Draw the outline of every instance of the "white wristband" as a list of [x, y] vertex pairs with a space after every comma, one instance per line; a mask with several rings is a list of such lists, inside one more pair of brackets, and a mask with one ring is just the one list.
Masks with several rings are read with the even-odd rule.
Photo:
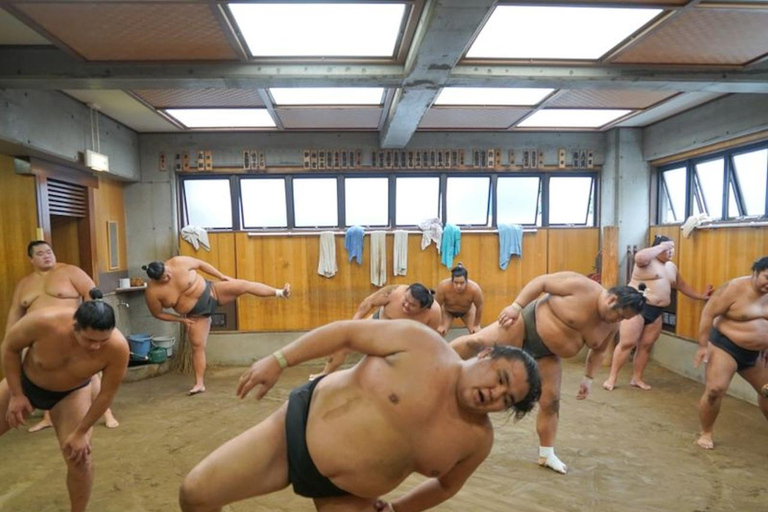
[[284, 291], [281, 289], [276, 289], [275, 292], [275, 296], [280, 298], [284, 297]]

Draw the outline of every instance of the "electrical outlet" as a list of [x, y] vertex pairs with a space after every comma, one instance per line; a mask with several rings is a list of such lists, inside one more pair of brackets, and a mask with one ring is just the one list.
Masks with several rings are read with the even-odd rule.
[[159, 156], [159, 171], [164, 172], [168, 171], [167, 170], [167, 166], [166, 157], [165, 153], [161, 152]]
[[[244, 170], [251, 170], [251, 165], [250, 150], [245, 150], [241, 153], [243, 153], [243, 162], [242, 162]], [[309, 160], [308, 153], [309, 152], [305, 151], [305, 169], [309, 169]]]
[[559, 150], [558, 148], [558, 168], [565, 168], [566, 164], [566, 151], [564, 148], [560, 148]]

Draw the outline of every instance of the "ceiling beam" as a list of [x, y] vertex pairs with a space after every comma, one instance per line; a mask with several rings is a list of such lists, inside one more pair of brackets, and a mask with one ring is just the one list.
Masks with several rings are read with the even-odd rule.
[[[768, 66], [762, 65], [746, 69], [676, 68], [654, 66], [494, 65], [449, 65], [442, 57], [445, 51], [433, 58], [442, 64], [428, 63], [430, 59], [414, 59], [416, 69], [406, 75], [402, 65], [327, 64], [299, 65], [261, 64], [234, 62], [209, 63], [87, 63], [72, 58], [53, 47], [0, 47], [0, 88], [57, 90], [66, 89], [101, 89], [232, 88], [246, 88], [344, 86], [401, 87], [405, 90], [393, 112], [391, 108], [386, 125], [390, 130], [406, 124], [407, 117], [420, 120], [441, 86], [508, 87], [537, 87], [579, 89], [616, 89], [727, 93], [768, 93]], [[420, 114], [406, 112], [411, 108], [417, 109]]]
[[449, 79], [453, 68], [458, 63], [484, 21], [490, 14], [495, 4], [495, 0], [481, 0], [470, 2], [463, 0], [443, 0], [439, 1], [428, 1], [405, 66], [405, 73], [400, 90], [396, 94], [380, 132], [380, 147], [385, 148], [403, 148], [414, 134], [422, 119], [433, 103], [440, 90]]

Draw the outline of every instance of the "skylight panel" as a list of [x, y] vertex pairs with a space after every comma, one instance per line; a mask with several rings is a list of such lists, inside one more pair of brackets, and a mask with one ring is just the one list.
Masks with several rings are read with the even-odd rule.
[[384, 88], [350, 88], [337, 87], [333, 88], [271, 88], [270, 92], [276, 105], [282, 106], [287, 105], [381, 105], [383, 97]]
[[517, 127], [528, 128], [598, 128], [630, 113], [632, 110], [618, 109], [544, 109], [536, 112], [518, 124]]
[[570, 59], [593, 60], [598, 59], [663, 11], [659, 9], [629, 8], [562, 7], [514, 6], [502, 5], [496, 8], [467, 53], [467, 58], [532, 59]]
[[276, 126], [272, 118], [266, 109], [165, 109], [166, 113], [188, 128], [262, 128], [267, 127], [272, 128]]
[[323, 3], [230, 3], [228, 6], [252, 55], [258, 57], [393, 57], [406, 10], [405, 3], [369, 4]]
[[554, 91], [554, 89], [540, 88], [490, 88], [468, 87], [447, 87], [442, 89], [434, 104], [439, 105], [485, 105], [490, 106], [503, 105], [528, 106], [537, 104]]

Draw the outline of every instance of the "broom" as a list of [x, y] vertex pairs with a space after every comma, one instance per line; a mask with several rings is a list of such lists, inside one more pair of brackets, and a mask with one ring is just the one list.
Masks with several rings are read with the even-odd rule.
[[178, 348], [177, 357], [174, 357], [171, 369], [184, 375], [190, 375], [194, 373], [192, 361], [192, 354], [191, 345], [188, 340], [186, 325], [182, 323]]

